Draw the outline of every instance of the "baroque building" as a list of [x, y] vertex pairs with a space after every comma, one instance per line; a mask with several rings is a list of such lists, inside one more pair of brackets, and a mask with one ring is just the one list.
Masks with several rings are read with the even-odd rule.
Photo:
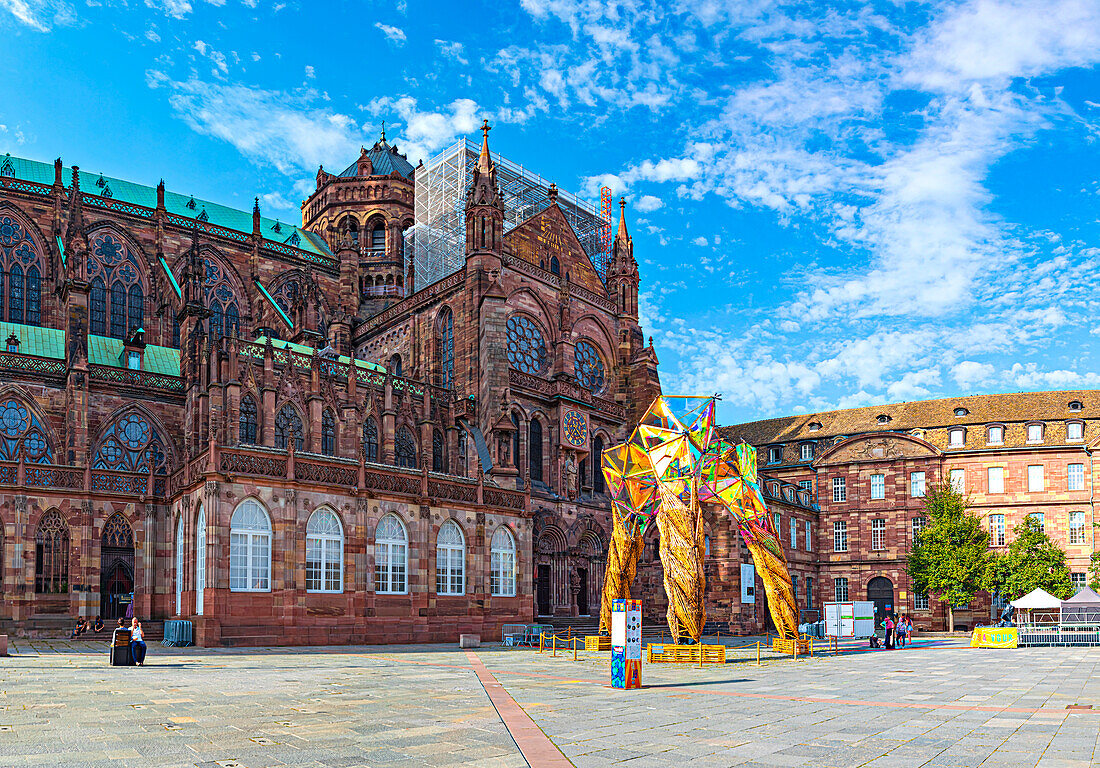
[[443, 278], [418, 286], [414, 252], [405, 245], [418, 217], [414, 199], [419, 171], [383, 137], [337, 176], [320, 169], [298, 226], [194, 198], [72, 168], [5, 156], [0, 159], [0, 630], [35, 633], [58, 627], [74, 615], [122, 616], [131, 600], [136, 615], [155, 620], [179, 617], [194, 620], [197, 643], [208, 645], [449, 640], [466, 631], [491, 636], [506, 622], [598, 612], [610, 516], [598, 460], [604, 447], [618, 443], [660, 390], [656, 356], [638, 324], [639, 273], [624, 213], [604, 255], [584, 250], [553, 186], [533, 186], [534, 212], [509, 226], [487, 124], [463, 194], [464, 259]]

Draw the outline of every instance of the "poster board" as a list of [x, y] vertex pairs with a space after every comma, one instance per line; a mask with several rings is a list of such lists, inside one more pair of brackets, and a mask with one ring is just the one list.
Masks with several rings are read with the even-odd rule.
[[741, 604], [755, 604], [755, 568], [754, 564], [748, 563], [742, 563], [740, 583], [741, 587]]
[[641, 645], [642, 617], [640, 600], [614, 599], [612, 603], [611, 630], [612, 653], [611, 674], [612, 687], [621, 689], [640, 688]]
[[850, 601], [852, 602], [824, 603], [825, 636], [831, 638], [862, 638], [869, 637], [875, 632], [874, 609], [874, 603], [869, 601]]

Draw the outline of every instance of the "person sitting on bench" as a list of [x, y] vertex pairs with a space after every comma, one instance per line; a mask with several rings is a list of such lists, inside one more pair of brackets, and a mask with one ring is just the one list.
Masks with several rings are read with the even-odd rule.
[[141, 625], [137, 618], [133, 618], [130, 630], [131, 632], [131, 653], [135, 664], [143, 666], [147, 650], [147, 646], [145, 642]]

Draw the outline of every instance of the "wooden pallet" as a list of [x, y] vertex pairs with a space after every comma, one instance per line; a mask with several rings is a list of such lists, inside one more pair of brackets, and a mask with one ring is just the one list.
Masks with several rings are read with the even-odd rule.
[[[782, 639], [777, 637], [772, 639], [772, 649], [774, 652], [788, 655], [793, 655], [795, 651], [794, 648], [795, 639]], [[797, 651], [799, 655], [809, 655], [810, 651], [810, 640], [808, 636], [803, 636], [798, 639], [798, 647]]]
[[611, 650], [611, 640], [609, 636], [605, 635], [587, 635], [585, 638], [585, 650], [599, 652]]
[[702, 664], [724, 664], [726, 660], [726, 647], [722, 645], [699, 645], [648, 644], [647, 649], [647, 661], [651, 663], [700, 663], [700, 657], [702, 653]]

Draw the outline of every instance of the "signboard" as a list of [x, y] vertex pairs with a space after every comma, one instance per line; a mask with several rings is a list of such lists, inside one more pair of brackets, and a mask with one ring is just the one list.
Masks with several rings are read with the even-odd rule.
[[612, 687], [623, 689], [640, 688], [641, 640], [642, 620], [640, 600], [613, 599], [612, 604], [611, 631], [612, 650], [611, 681]]
[[755, 604], [755, 565], [742, 563], [741, 566], [741, 604]]
[[973, 630], [970, 646], [980, 648], [1018, 648], [1018, 630], [1014, 627], [981, 627]]
[[831, 638], [860, 638], [869, 637], [875, 632], [874, 609], [874, 602], [864, 601], [854, 601], [856, 602], [828, 603], [824, 604], [825, 636]]

